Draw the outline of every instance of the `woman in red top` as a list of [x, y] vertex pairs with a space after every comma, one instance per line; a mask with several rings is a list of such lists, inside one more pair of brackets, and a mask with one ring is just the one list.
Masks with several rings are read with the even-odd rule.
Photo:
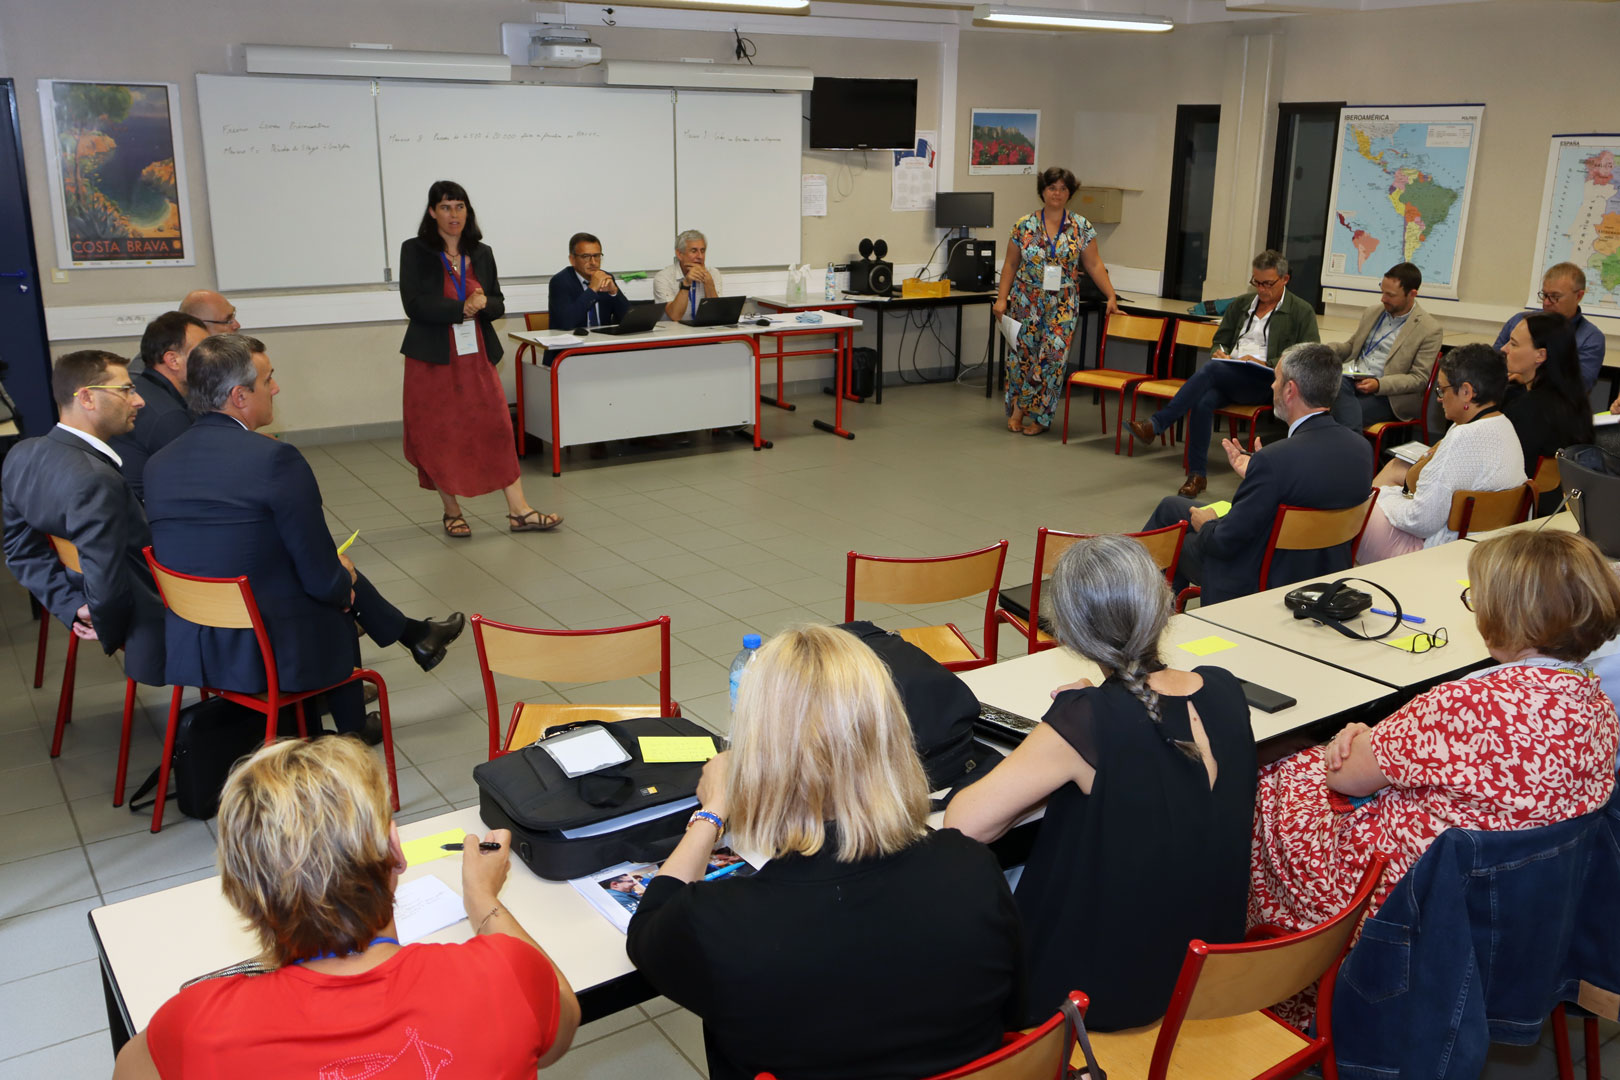
[[504, 390], [494, 368], [503, 353], [493, 322], [505, 314], [493, 253], [485, 244], [467, 194], [457, 182], [442, 180], [432, 184], [417, 237], [404, 241], [400, 256], [400, 294], [409, 323], [400, 349], [406, 358], [403, 385], [404, 450], [407, 460], [417, 467], [420, 486], [440, 492], [445, 532], [456, 539], [471, 536], [457, 496], [478, 496], [500, 488], [506, 498], [511, 532], [543, 531], [555, 528], [563, 518], [532, 509], [523, 492]]
[[286, 740], [261, 749], [232, 771], [219, 808], [219, 860], [224, 896], [249, 924], [263, 947], [261, 970], [195, 981], [165, 1003], [118, 1055], [114, 1079], [181, 1078], [408, 1076], [445, 1076], [534, 1080], [535, 1071], [557, 1061], [570, 1045], [581, 1012], [567, 981], [496, 897], [507, 874], [510, 834], [500, 829], [483, 840], [501, 844], [500, 852], [480, 852], [478, 837], [468, 834], [462, 856], [462, 895], [475, 936], [464, 944], [398, 944], [392, 893], [406, 861], [388, 811], [388, 788], [379, 762], [359, 740], [337, 737], [310, 741]]

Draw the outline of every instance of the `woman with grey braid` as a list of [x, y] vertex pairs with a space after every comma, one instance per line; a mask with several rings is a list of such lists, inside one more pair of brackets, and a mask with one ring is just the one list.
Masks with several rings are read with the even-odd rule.
[[1100, 684], [1085, 678], [1052, 690], [1053, 705], [1021, 745], [983, 779], [959, 792], [947, 810], [944, 824], [988, 843], [1044, 801], [1046, 813], [1014, 894], [1023, 920], [1027, 971], [1026, 1024], [1050, 1015], [1069, 989], [1082, 989], [1092, 996], [1086, 1022], [1101, 1031], [1148, 1025], [1164, 1015], [1189, 939], [1217, 943], [1243, 940], [1257, 764], [1247, 705], [1237, 679], [1219, 667], [1176, 670], [1165, 665], [1159, 643], [1171, 614], [1170, 587], [1143, 546], [1126, 536], [1099, 536], [1080, 541], [1063, 554], [1042, 597], [1052, 597], [1056, 635], [1063, 646], [1101, 669]]

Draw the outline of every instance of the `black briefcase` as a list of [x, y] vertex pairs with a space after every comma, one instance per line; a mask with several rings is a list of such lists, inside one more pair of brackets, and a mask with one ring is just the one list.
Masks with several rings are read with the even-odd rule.
[[[221, 792], [231, 770], [238, 761], [263, 745], [265, 734], [265, 715], [218, 697], [211, 697], [182, 709], [178, 719], [171, 768], [175, 798], [182, 813], [191, 818], [208, 819], [216, 815]], [[138, 813], [150, 808], [151, 801], [141, 801], [156, 785], [158, 772], [155, 768], [129, 800], [130, 811]]]

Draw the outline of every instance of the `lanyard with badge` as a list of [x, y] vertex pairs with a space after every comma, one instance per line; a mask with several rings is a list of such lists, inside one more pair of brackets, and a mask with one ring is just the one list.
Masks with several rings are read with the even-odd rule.
[[1058, 292], [1061, 287], [1061, 266], [1058, 260], [1058, 244], [1066, 229], [1067, 213], [1065, 208], [1060, 223], [1060, 227], [1056, 236], [1046, 234], [1045, 225], [1046, 216], [1044, 208], [1041, 212], [1043, 245], [1049, 256], [1044, 266], [1042, 288], [1046, 292]]
[[[458, 323], [452, 326], [453, 344], [457, 355], [475, 355], [479, 349], [477, 317], [471, 320]], [[465, 254], [460, 255], [460, 275], [456, 274], [446, 254], [441, 251], [441, 261], [454, 282], [458, 300], [465, 304], [467, 293], [466, 275], [467, 271], [467, 259]]]
[[[1385, 333], [1375, 339], [1370, 332], [1361, 353], [1361, 359], [1364, 359], [1371, 354], [1388, 339], [1399, 331], [1404, 322], [1390, 319], [1391, 326]], [[1386, 313], [1380, 315], [1379, 321], [1374, 325], [1373, 334], [1377, 331], [1389, 317]]]

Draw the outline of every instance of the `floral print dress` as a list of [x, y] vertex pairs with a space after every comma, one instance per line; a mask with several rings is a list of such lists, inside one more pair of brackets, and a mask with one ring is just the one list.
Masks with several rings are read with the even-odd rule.
[[[1008, 315], [1021, 323], [1017, 346], [1010, 360], [1005, 402], [1008, 416], [1019, 407], [1031, 421], [1049, 428], [1059, 392], [1063, 371], [1077, 321], [1081, 252], [1094, 241], [1097, 232], [1086, 218], [1071, 213], [1066, 214], [1056, 238], [1047, 237], [1041, 211], [1022, 217], [1012, 229], [1010, 243], [1019, 246], [1022, 256], [1009, 295]], [[1046, 265], [1054, 260], [1060, 269], [1060, 288], [1052, 293], [1042, 289]]]

